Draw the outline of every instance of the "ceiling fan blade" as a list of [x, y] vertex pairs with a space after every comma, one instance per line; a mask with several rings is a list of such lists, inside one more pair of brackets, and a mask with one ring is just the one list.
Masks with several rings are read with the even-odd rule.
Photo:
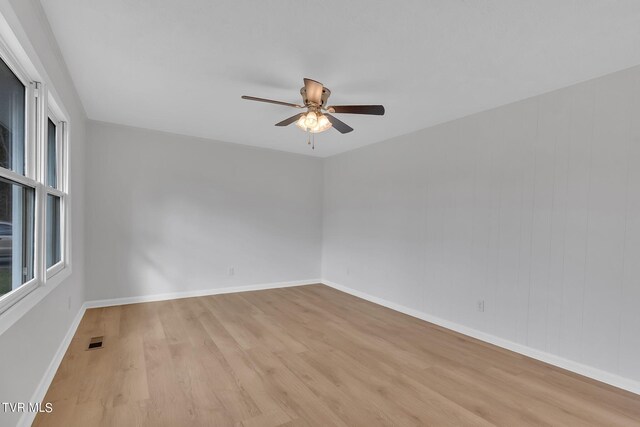
[[384, 106], [380, 105], [351, 105], [347, 106], [331, 106], [326, 109], [333, 113], [361, 114], [372, 115], [385, 115], [385, 110]]
[[306, 113], [300, 113], [296, 115], [295, 115], [284, 120], [274, 125], [277, 126], [287, 126], [295, 122]]
[[243, 96], [240, 98], [247, 100], [262, 102], [280, 105], [288, 106], [298, 108], [304, 108], [304, 106], [298, 105], [296, 104], [279, 101], [269, 99], [261, 98], [250, 96]]
[[348, 133], [354, 130], [353, 128], [352, 128], [348, 125], [340, 120], [329, 114], [325, 114], [325, 115], [334, 128], [343, 134]]
[[315, 80], [304, 78], [304, 82], [307, 100], [314, 103], [319, 106], [322, 105], [322, 101], [323, 85]]

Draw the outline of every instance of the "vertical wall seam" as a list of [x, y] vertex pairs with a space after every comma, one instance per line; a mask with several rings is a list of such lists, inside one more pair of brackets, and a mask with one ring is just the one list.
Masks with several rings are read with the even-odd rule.
[[[627, 263], [626, 262], [626, 256], [628, 240], [628, 227], [629, 207], [630, 173], [631, 154], [633, 142], [632, 118], [627, 116], [628, 130], [626, 163], [625, 190], [625, 206], [624, 223], [621, 274], [620, 286], [619, 293], [620, 297], [619, 301], [624, 301], [624, 292]], [[623, 322], [624, 312], [620, 312], [619, 321], [619, 325], [617, 329], [617, 344], [616, 373], [620, 374], [622, 324]], [[632, 107], [636, 102], [636, 97], [632, 95], [631, 103]], [[635, 89], [638, 89], [638, 80], [636, 76], [635, 83]], [[631, 93], [636, 94], [637, 90], [631, 91]], [[631, 109], [626, 111], [627, 114]]]
[[595, 136], [596, 103], [598, 88], [596, 84], [594, 84], [592, 90], [591, 115], [591, 132], [589, 140], [589, 158], [588, 177], [586, 209], [587, 211], [586, 236], [585, 249], [582, 293], [581, 310], [581, 314], [580, 347], [579, 351], [580, 359], [583, 360], [584, 356], [584, 328], [585, 306], [587, 279], [587, 270], [589, 250], [590, 241], [589, 237], [590, 235], [591, 209], [592, 176], [593, 160], [593, 148]]
[[533, 233], [535, 218], [536, 194], [535, 196], [536, 186], [537, 162], [537, 156], [536, 147], [538, 146], [540, 134], [540, 99], [539, 96], [536, 100], [536, 126], [535, 137], [533, 140], [533, 168], [532, 175], [533, 179], [532, 188], [532, 210], [530, 234], [531, 234], [530, 243], [529, 264], [529, 275], [527, 309], [527, 313], [526, 344], [529, 345], [529, 333], [531, 313], [531, 296], [532, 282], [533, 260]]
[[549, 236], [548, 245], [547, 268], [545, 308], [545, 335], [546, 346], [547, 352], [551, 346], [550, 342], [549, 325], [549, 314], [550, 298], [552, 291], [552, 269], [554, 233], [554, 222], [556, 207], [557, 168], [558, 154], [558, 135], [554, 135], [553, 172], [551, 202], [551, 206], [549, 218]]

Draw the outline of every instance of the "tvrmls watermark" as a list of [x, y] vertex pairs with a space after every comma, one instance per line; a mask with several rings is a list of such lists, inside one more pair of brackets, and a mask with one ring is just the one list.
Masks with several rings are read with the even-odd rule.
[[49, 413], [53, 412], [53, 404], [50, 402], [43, 403], [37, 402], [38, 403], [24, 402], [0, 402], [0, 406], [1, 406], [4, 413], [23, 413], [27, 412], [34, 413]]

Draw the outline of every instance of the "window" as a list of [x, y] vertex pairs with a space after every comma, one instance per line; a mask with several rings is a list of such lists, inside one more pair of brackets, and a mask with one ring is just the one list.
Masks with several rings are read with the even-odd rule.
[[50, 186], [55, 188], [57, 183], [57, 136], [56, 134], [57, 128], [53, 121], [49, 117], [47, 127], [47, 163], [46, 184]]
[[33, 188], [25, 186], [0, 178], [0, 295], [4, 295], [21, 286], [25, 283], [34, 278], [34, 220], [35, 192]]
[[64, 113], [42, 84], [33, 83], [0, 42], [0, 314], [39, 286], [46, 285], [47, 281], [68, 266], [65, 229], [68, 198], [66, 186], [66, 166], [65, 162], [67, 131]]
[[63, 247], [62, 234], [62, 216], [63, 202], [65, 195], [63, 191], [63, 179], [59, 172], [62, 170], [63, 147], [61, 143], [64, 139], [64, 122], [58, 120], [53, 112], [49, 111], [46, 126], [46, 136], [45, 187], [46, 191], [45, 216], [45, 256], [47, 276], [53, 275], [63, 267], [60, 263], [63, 261], [62, 252]]
[[4, 61], [0, 61], [0, 167], [14, 171], [20, 174], [24, 174], [25, 155], [24, 157], [26, 121], [25, 115], [26, 107], [26, 88], [19, 78], [15, 75]]
[[49, 194], [47, 196], [45, 231], [46, 229], [46, 267], [49, 268], [61, 261], [61, 250], [60, 227], [60, 197]]

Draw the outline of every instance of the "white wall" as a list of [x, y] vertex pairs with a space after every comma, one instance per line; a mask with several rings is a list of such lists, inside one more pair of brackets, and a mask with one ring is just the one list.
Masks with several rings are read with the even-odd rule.
[[[92, 224], [87, 231], [87, 300], [94, 300], [212, 289], [235, 286], [315, 279], [320, 277], [322, 226], [322, 161], [315, 158], [97, 122], [88, 122], [87, 185], [92, 190], [87, 195], [87, 217]], [[234, 267], [235, 275], [229, 276], [229, 267]]]
[[[330, 158], [325, 163], [323, 277], [328, 280], [410, 308], [631, 379], [640, 380], [640, 140], [640, 69], [638, 67]], [[485, 300], [485, 313], [476, 310], [477, 300]]]
[[[36, 306], [0, 335], [0, 402], [29, 402], [84, 300], [84, 237], [83, 233], [84, 225], [84, 156], [85, 114], [38, 1], [34, 0], [0, 0], [0, 12], [9, 22], [24, 49], [45, 79], [57, 92], [60, 99], [70, 114], [70, 192], [72, 199], [71, 223], [73, 272], [71, 276], [46, 295]], [[11, 426], [16, 424], [21, 414], [7, 414], [0, 410], [0, 426]], [[47, 293], [41, 288], [25, 298], [29, 298], [42, 291]]]

